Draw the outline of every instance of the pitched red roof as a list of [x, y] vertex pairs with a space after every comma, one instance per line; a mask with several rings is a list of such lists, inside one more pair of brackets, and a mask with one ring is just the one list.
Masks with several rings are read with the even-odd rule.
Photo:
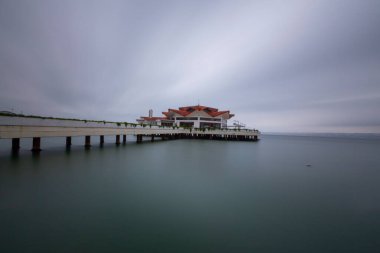
[[185, 116], [191, 113], [193, 111], [179, 110], [173, 109], [169, 109], [169, 112], [172, 111], [183, 116]]
[[168, 111], [166, 112], [161, 112], [167, 117], [171, 116], [170, 115], [170, 112], [173, 112], [185, 117], [195, 111], [203, 111], [205, 112], [212, 117], [214, 117], [222, 115], [226, 113], [228, 113], [230, 118], [234, 116], [233, 114], [230, 114], [230, 111], [218, 111], [218, 109], [216, 108], [198, 105], [194, 106], [191, 106], [179, 107], [179, 109], [168, 109]]
[[214, 117], [227, 113], [229, 113], [229, 111], [215, 111], [208, 113], [208, 114]]
[[205, 111], [203, 110], [210, 111], [218, 111], [218, 109], [210, 107], [202, 106], [198, 105], [196, 106], [192, 106], [180, 107], [179, 110], [187, 111], [189, 110], [196, 111], [194, 110], [201, 111]]

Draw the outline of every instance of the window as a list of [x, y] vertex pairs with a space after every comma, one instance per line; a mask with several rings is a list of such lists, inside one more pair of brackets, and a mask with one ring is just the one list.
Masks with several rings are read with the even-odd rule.
[[178, 117], [175, 119], [180, 120], [198, 120], [198, 118], [196, 117]]
[[221, 128], [221, 124], [217, 123], [213, 123], [201, 122], [200, 124], [200, 128]]
[[221, 118], [207, 118], [201, 117], [200, 120], [207, 121], [221, 121]]
[[194, 122], [180, 122], [180, 127], [193, 127], [194, 126]]

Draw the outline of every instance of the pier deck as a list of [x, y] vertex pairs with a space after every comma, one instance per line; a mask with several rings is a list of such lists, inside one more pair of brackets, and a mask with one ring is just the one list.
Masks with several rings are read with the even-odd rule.
[[71, 146], [71, 137], [78, 136], [84, 136], [84, 147], [91, 147], [91, 136], [100, 136], [100, 143], [104, 143], [104, 136], [108, 136], [112, 135], [116, 136], [115, 144], [120, 144], [120, 135], [123, 135], [123, 143], [126, 143], [126, 135], [134, 135], [138, 143], [142, 142], [144, 136], [150, 136], [153, 142], [155, 137], [165, 140], [167, 139], [190, 138], [228, 140], [237, 140], [254, 141], [258, 140], [259, 134], [258, 130], [240, 129], [216, 129], [212, 130], [204, 129], [195, 129], [171, 127], [145, 126], [122, 123], [92, 122], [69, 120], [45, 119], [21, 117], [14, 117], [0, 116], [0, 139], [12, 139], [12, 150], [18, 150], [20, 143], [20, 138], [33, 138], [33, 142], [32, 151], [40, 151], [40, 138], [47, 137], [66, 137], [66, 146]]

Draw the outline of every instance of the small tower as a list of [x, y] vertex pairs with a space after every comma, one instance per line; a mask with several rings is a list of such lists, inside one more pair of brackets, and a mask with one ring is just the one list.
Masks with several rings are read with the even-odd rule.
[[153, 116], [153, 110], [151, 108], [149, 111], [149, 118], [152, 118]]

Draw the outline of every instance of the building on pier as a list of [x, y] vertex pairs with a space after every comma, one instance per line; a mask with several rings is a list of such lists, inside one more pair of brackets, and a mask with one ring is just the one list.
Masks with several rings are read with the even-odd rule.
[[163, 113], [164, 117], [153, 117], [153, 113], [150, 109], [148, 117], [140, 117], [136, 122], [146, 124], [152, 125], [167, 126], [194, 127], [192, 128], [227, 128], [227, 121], [235, 115], [231, 114], [229, 110], [221, 111], [216, 108], [205, 106], [197, 105], [195, 106], [190, 106], [180, 107], [177, 109], [168, 109], [168, 111]]

